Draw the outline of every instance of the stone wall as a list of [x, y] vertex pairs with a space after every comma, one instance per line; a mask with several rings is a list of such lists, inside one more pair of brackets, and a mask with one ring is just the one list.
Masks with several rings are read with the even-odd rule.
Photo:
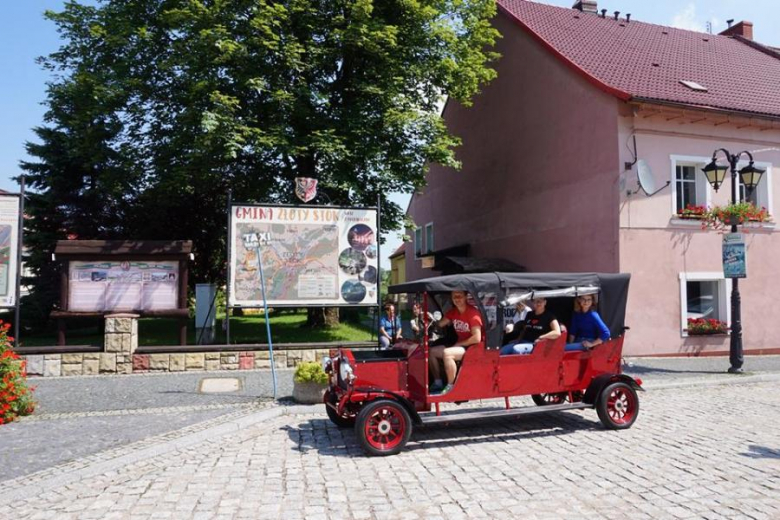
[[[20, 356], [26, 360], [28, 375], [51, 377], [105, 374], [128, 374], [137, 373], [271, 369], [270, 352], [261, 350], [198, 352], [137, 353], [138, 341], [138, 315], [121, 313], [106, 316], [104, 343], [104, 352], [84, 353], [57, 353]], [[303, 361], [319, 361], [329, 353], [330, 348], [322, 348], [300, 349], [274, 349], [274, 364], [276, 368], [293, 368]]]
[[[27, 371], [28, 375], [51, 377], [108, 374], [120, 374], [164, 372], [238, 370], [271, 369], [270, 351], [217, 351], [213, 352], [181, 353], [127, 354], [114, 352], [45, 354], [20, 356], [27, 361]], [[274, 352], [274, 363], [277, 368], [293, 368], [303, 361], [319, 361], [329, 353], [329, 349], [311, 349], [307, 350], [283, 350]]]

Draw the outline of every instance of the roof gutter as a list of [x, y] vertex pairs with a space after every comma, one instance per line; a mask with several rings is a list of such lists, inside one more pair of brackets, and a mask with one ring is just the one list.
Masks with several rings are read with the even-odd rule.
[[631, 102], [652, 104], [666, 106], [683, 109], [700, 110], [726, 115], [731, 115], [761, 119], [774, 122], [780, 121], [780, 115], [775, 115], [752, 112], [745, 111], [733, 110], [705, 105], [701, 105], [643, 97], [632, 97]]
[[632, 96], [628, 93], [607, 84], [597, 78], [565, 56], [550, 43], [533, 30], [515, 15], [498, 2], [498, 7], [499, 11], [510, 18], [514, 23], [522, 28], [527, 33], [551, 53], [576, 73], [601, 90], [624, 101], [632, 100]]

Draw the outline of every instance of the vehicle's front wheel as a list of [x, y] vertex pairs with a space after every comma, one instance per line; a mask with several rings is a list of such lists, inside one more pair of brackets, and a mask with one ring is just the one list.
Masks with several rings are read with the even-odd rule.
[[615, 382], [606, 387], [599, 396], [596, 408], [600, 419], [606, 429], [626, 429], [631, 427], [637, 418], [639, 411], [639, 402], [637, 394], [634, 388], [625, 382]]
[[381, 456], [397, 454], [403, 449], [412, 433], [412, 423], [410, 415], [401, 403], [388, 399], [379, 399], [365, 405], [358, 415], [355, 425], [356, 435], [362, 447], [368, 454]]
[[330, 406], [326, 405], [326, 411], [329, 418], [335, 425], [341, 428], [353, 427], [356, 421], [356, 414], [347, 412], [345, 409], [345, 413], [341, 415], [334, 409]]

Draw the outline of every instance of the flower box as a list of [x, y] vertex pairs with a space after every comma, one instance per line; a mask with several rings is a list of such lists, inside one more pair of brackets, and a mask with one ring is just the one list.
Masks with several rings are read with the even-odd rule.
[[676, 217], [682, 219], [697, 220], [701, 220], [706, 218], [707, 210], [705, 206], [701, 205], [696, 206], [689, 204], [684, 208], [677, 211]]
[[749, 222], [756, 223], [761, 223], [769, 221], [770, 217], [766, 208], [764, 207], [759, 208], [750, 202], [739, 202], [741, 203], [731, 204], [724, 206], [715, 206], [706, 212], [704, 219], [706, 221], [704, 225], [716, 229], [720, 229], [736, 225], [742, 225]]
[[716, 335], [723, 335], [728, 334], [729, 329], [726, 323], [717, 319], [697, 318], [689, 318], [687, 321], [687, 332], [689, 336]]

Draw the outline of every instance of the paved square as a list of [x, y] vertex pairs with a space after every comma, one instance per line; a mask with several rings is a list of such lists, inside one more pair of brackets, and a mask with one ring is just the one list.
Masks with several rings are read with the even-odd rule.
[[[336, 429], [323, 415], [284, 416], [175, 452], [138, 462], [1, 507], [16, 519], [43, 518], [71, 519], [152, 518], [193, 519], [305, 519], [609, 518], [622, 519], [733, 518], [780, 519], [780, 397], [777, 383], [692, 387], [640, 393], [641, 414], [633, 429], [617, 432], [603, 430], [593, 410], [416, 430], [406, 450], [395, 457], [369, 458], [358, 448], [353, 431]], [[23, 479], [10, 483], [21, 487]]]

